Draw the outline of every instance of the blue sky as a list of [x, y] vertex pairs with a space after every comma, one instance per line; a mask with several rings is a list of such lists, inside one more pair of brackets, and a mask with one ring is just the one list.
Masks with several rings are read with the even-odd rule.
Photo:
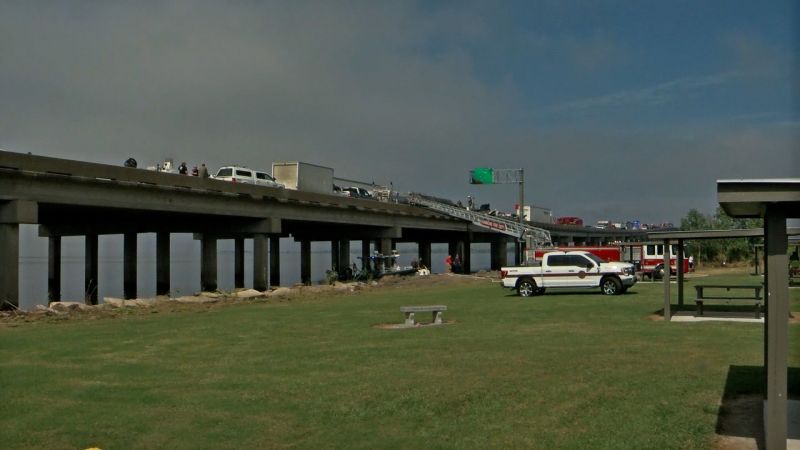
[[504, 210], [515, 204], [516, 189], [510, 186], [478, 187], [464, 183], [470, 167], [526, 168], [526, 198], [557, 215], [577, 215], [589, 220], [676, 222], [691, 208], [714, 210], [716, 178], [800, 177], [800, 156], [797, 110], [798, 13], [794, 2], [599, 1], [419, 2], [166, 2], [3, 2], [0, 11], [0, 149], [117, 164], [131, 155], [146, 165], [168, 157], [213, 167], [234, 163], [269, 168], [272, 161], [299, 160], [335, 167], [337, 176], [388, 183], [406, 191], [419, 191], [459, 199], [471, 194]]

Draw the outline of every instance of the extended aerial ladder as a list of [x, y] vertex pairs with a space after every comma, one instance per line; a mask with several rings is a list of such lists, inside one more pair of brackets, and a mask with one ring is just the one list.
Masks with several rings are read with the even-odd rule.
[[420, 194], [410, 194], [409, 199], [410, 204], [420, 205], [456, 218], [466, 220], [479, 227], [512, 236], [522, 242], [526, 242], [527, 248], [543, 248], [552, 246], [551, 236], [548, 230], [524, 224], [514, 220], [494, 216], [487, 213], [466, 209], [462, 207], [435, 200]]

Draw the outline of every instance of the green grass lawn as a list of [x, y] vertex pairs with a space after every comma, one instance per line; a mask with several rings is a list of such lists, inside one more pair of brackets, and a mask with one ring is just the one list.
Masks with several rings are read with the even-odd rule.
[[[522, 299], [485, 280], [457, 285], [420, 288], [402, 286], [353, 295], [280, 302], [261, 302], [192, 311], [132, 314], [113, 319], [7, 324], [0, 326], [0, 441], [4, 448], [257, 448], [262, 447], [359, 448], [708, 448], [714, 436], [719, 406], [731, 367], [762, 365], [762, 326], [744, 323], [667, 323], [650, 318], [661, 306], [662, 284], [638, 284], [627, 295], [609, 297], [586, 291]], [[377, 323], [402, 323], [401, 305], [447, 304], [447, 326], [392, 330], [371, 327]], [[758, 393], [759, 379], [752, 377], [733, 383], [741, 393]], [[799, 366], [800, 353], [795, 345], [790, 351], [790, 366]], [[795, 310], [800, 310], [800, 290], [791, 290]], [[797, 342], [800, 327], [790, 327], [790, 342]], [[758, 278], [737, 277], [745, 283]]]

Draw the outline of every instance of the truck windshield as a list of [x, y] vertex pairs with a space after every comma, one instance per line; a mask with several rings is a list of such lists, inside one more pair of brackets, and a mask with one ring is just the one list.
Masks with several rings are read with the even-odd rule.
[[589, 258], [596, 263], [599, 264], [609, 262], [604, 259], [597, 256], [591, 253], [584, 255]]

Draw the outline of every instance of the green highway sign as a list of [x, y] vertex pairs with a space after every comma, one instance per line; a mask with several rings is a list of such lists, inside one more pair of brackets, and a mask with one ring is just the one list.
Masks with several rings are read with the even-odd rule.
[[476, 168], [470, 171], [470, 184], [494, 184], [494, 176], [492, 168], [483, 167], [481, 168]]

